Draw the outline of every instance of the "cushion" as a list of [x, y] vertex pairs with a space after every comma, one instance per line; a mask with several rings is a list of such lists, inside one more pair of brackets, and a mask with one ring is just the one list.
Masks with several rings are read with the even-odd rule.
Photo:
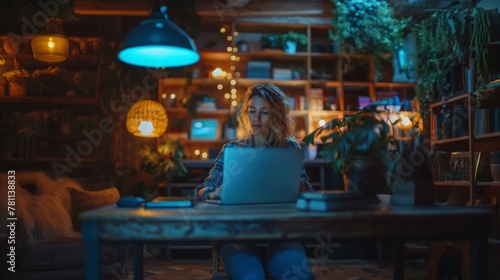
[[64, 237], [75, 236], [76, 234], [73, 230], [71, 217], [69, 212], [66, 210], [60, 197], [43, 194], [36, 197], [36, 200], [32, 200], [32, 214], [35, 224], [31, 231], [31, 236], [36, 240], [41, 240], [56, 237]]
[[116, 203], [120, 196], [119, 192], [117, 188], [111, 187], [113, 188], [109, 188], [97, 191], [89, 191], [78, 189], [69, 189], [70, 194], [72, 202], [72, 213], [73, 227], [75, 231], [80, 232], [82, 228], [81, 223], [78, 217], [80, 213], [100, 207]]

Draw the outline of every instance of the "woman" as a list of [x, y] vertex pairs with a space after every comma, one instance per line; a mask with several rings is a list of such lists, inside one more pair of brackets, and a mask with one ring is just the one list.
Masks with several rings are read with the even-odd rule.
[[[246, 135], [243, 139], [235, 140], [224, 145], [221, 152], [216, 159], [214, 167], [210, 170], [209, 175], [204, 182], [195, 189], [195, 195], [201, 199], [215, 199], [220, 198], [222, 181], [224, 153], [226, 147], [244, 147], [265, 148], [265, 147], [300, 148], [300, 144], [293, 138], [294, 121], [289, 115], [290, 105], [286, 96], [279, 88], [272, 84], [256, 85], [248, 89], [245, 95], [242, 107], [238, 116], [238, 122]], [[274, 242], [268, 245], [263, 256], [259, 253], [256, 243], [220, 243], [220, 254], [226, 273], [234, 279], [265, 279], [265, 270], [276, 279], [314, 279], [303, 245], [298, 242]], [[313, 190], [305, 171], [302, 166], [301, 177], [301, 190]]]

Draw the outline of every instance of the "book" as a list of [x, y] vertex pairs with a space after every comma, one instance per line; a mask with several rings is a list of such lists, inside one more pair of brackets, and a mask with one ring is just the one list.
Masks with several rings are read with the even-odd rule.
[[145, 202], [144, 205], [145, 208], [170, 208], [187, 207], [191, 207], [195, 205], [196, 201], [189, 197], [166, 196], [161, 196], [149, 201]]
[[360, 198], [362, 197], [362, 193], [361, 192], [357, 192], [341, 190], [320, 190], [316, 191], [305, 191], [300, 193], [300, 197], [307, 199], [318, 200], [347, 200], [356, 198]]
[[359, 198], [339, 200], [328, 200], [308, 199], [301, 197], [299, 197], [296, 202], [296, 209], [315, 211], [333, 211], [350, 210], [361, 209], [367, 206], [368, 204], [367, 200], [363, 197]]
[[475, 136], [480, 135], [485, 133], [485, 109], [480, 108], [476, 108], [475, 110], [474, 108], [474, 134]]
[[322, 211], [351, 210], [361, 208], [367, 205], [367, 201], [361, 192], [356, 192], [340, 190], [321, 190], [317, 191], [309, 191], [301, 192], [296, 203], [296, 207], [303, 210]]

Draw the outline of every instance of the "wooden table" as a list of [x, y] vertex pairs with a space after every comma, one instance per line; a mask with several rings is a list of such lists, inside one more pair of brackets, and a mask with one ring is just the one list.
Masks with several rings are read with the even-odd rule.
[[[87, 280], [100, 279], [100, 254], [101, 242], [107, 241], [132, 243], [136, 242], [181, 241], [196, 241], [309, 239], [323, 237], [338, 241], [350, 241], [368, 239], [388, 240], [398, 242], [411, 239], [426, 240], [459, 239], [470, 241], [471, 267], [470, 279], [487, 279], [487, 239], [490, 225], [491, 209], [457, 206], [430, 206], [408, 207], [384, 205], [370, 206], [363, 210], [336, 212], [314, 212], [297, 210], [294, 204], [273, 204], [226, 206], [199, 203], [196, 207], [188, 208], [152, 210], [140, 208], [121, 208], [110, 206], [81, 213], [80, 218], [83, 222], [83, 239], [85, 243], [85, 276]], [[395, 258], [394, 269], [394, 279], [404, 279], [404, 260]], [[142, 279], [142, 259], [135, 258], [134, 279]], [[401, 250], [403, 246], [395, 246]]]

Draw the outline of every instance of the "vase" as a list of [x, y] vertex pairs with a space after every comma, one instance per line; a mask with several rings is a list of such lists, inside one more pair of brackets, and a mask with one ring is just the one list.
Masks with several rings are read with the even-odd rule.
[[385, 177], [385, 169], [381, 161], [375, 157], [367, 156], [358, 156], [352, 161], [347, 174], [348, 180], [347, 191], [361, 192], [366, 199], [371, 203], [379, 203], [379, 200], [376, 194], [383, 193], [387, 186], [387, 183]]
[[295, 54], [297, 49], [297, 45], [296, 42], [290, 41], [286, 41], [284, 47], [284, 52], [290, 54]]
[[15, 78], [9, 81], [9, 96], [26, 96], [26, 80], [22, 78]]

